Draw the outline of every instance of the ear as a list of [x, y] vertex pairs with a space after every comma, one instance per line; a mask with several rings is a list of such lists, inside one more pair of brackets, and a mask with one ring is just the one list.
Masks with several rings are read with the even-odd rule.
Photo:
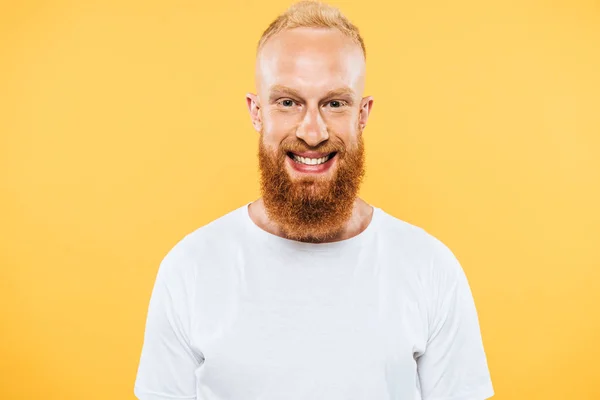
[[262, 122], [260, 112], [260, 108], [258, 96], [249, 92], [246, 96], [247, 107], [250, 114], [252, 124], [255, 130], [260, 133], [262, 130]]
[[361, 133], [366, 126], [368, 118], [370, 114], [373, 104], [373, 96], [367, 96], [362, 99], [359, 112], [359, 126]]

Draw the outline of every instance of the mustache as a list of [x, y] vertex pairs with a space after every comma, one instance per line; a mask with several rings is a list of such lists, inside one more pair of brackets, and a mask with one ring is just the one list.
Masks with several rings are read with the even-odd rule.
[[345, 147], [342, 143], [327, 141], [317, 146], [310, 146], [305, 142], [298, 140], [288, 140], [280, 144], [280, 152], [285, 155], [290, 152], [297, 153], [301, 153], [310, 151], [314, 151], [320, 153], [334, 153], [334, 152], [343, 154], [345, 151]]

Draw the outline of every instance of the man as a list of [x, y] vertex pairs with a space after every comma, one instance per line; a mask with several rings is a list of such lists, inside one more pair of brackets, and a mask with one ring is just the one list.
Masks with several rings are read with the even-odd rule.
[[257, 94], [248, 94], [247, 103], [254, 128], [260, 133], [259, 148], [262, 198], [230, 213], [184, 237], [161, 262], [149, 306], [144, 343], [134, 392], [140, 400], [192, 399], [207, 400], [483, 400], [494, 395], [472, 295], [461, 266], [447, 247], [419, 228], [395, 218], [356, 197], [364, 171], [363, 133], [374, 99], [362, 96], [365, 78], [365, 47], [357, 29], [336, 9], [320, 3], [304, 2], [294, 5], [267, 28], [258, 46], [256, 69]]

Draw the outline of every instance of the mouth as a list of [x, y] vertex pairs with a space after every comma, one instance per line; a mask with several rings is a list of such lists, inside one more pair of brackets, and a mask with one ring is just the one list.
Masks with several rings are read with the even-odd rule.
[[306, 157], [290, 152], [286, 153], [290, 159], [299, 164], [310, 166], [316, 165], [320, 165], [325, 163], [334, 157], [338, 153], [334, 152], [318, 157]]
[[299, 154], [288, 152], [287, 154], [288, 162], [291, 168], [298, 173], [311, 174], [318, 174], [327, 172], [332, 166], [335, 163], [337, 152], [333, 152], [328, 154], [320, 153], [303, 153]]

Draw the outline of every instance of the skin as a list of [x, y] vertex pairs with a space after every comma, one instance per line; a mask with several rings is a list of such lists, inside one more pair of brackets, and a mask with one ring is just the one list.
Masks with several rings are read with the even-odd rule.
[[[355, 146], [366, 125], [373, 103], [372, 96], [363, 97], [365, 78], [365, 60], [360, 46], [336, 29], [312, 28], [296, 28], [283, 31], [270, 38], [257, 55], [256, 70], [256, 84], [257, 94], [247, 93], [246, 100], [253, 126], [262, 136], [263, 143], [275, 153], [283, 141], [292, 139], [303, 142], [312, 150], [329, 141], [340, 144], [347, 148]], [[329, 241], [348, 239], [361, 233], [371, 221], [373, 208], [363, 200], [357, 197], [353, 205], [352, 215], [345, 224], [343, 230]], [[269, 219], [262, 198], [249, 205], [250, 218], [262, 229], [273, 234], [284, 237], [281, 227]], [[334, 159], [328, 171], [311, 174], [293, 169], [290, 162], [285, 164], [286, 171], [293, 180], [308, 176], [314, 176], [320, 180], [327, 180], [333, 175], [338, 161]]]

